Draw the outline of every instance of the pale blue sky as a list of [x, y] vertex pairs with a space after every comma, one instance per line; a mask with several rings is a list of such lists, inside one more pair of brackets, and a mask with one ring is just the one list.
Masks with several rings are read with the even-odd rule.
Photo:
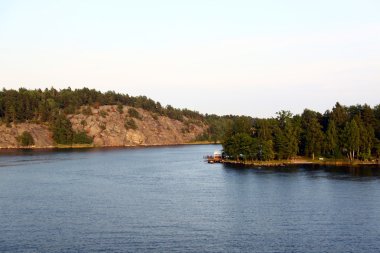
[[372, 106], [380, 103], [380, 1], [376, 0], [264, 1], [178, 1], [111, 1], [68, 1], [35, 1], [0, 0], [0, 86], [8, 88], [83, 87], [95, 88], [103, 91], [112, 90], [133, 95], [145, 95], [165, 104], [197, 110], [203, 113], [232, 114], [243, 114], [262, 117], [274, 116], [277, 111], [284, 109], [299, 113], [306, 107], [323, 112], [333, 106], [337, 100], [348, 105], [366, 102]]

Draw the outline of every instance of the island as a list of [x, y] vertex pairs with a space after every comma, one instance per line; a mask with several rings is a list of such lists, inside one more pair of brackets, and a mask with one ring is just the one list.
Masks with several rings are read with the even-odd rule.
[[22, 88], [18, 90], [9, 90], [3, 89], [0, 93], [0, 148], [68, 148], [91, 147], [119, 147], [186, 144], [197, 143], [221, 143], [223, 147], [223, 161], [231, 163], [270, 165], [303, 163], [324, 164], [377, 164], [380, 156], [380, 105], [372, 107], [366, 104], [360, 105], [344, 106], [337, 102], [332, 109], [321, 113], [306, 108], [301, 114], [293, 114], [289, 111], [280, 111], [273, 118], [258, 118], [241, 115], [226, 115], [204, 114], [188, 109], [179, 109], [169, 105], [164, 106], [145, 96], [132, 96], [111, 91], [103, 93], [97, 90], [85, 88], [73, 90], [69, 88], [58, 90], [53, 88], [30, 90]]

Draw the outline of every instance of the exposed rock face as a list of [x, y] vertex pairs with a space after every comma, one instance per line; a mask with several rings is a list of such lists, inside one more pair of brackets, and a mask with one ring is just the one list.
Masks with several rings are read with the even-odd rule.
[[[85, 131], [89, 136], [94, 137], [94, 146], [125, 146], [148, 145], [159, 145], [182, 144], [190, 142], [205, 131], [207, 127], [201, 122], [190, 122], [185, 119], [184, 122], [161, 116], [155, 116], [150, 112], [137, 108], [136, 109], [140, 115], [140, 118], [133, 118], [127, 113], [130, 107], [124, 106], [123, 113], [119, 113], [116, 106], [102, 106], [97, 109], [92, 108], [92, 115], [77, 114], [68, 116], [71, 122], [75, 131]], [[137, 126], [136, 130], [128, 129], [124, 126], [126, 119], [133, 119]]]
[[4, 124], [0, 126], [0, 148], [21, 148], [16, 138], [21, 135], [25, 131], [30, 132], [36, 144], [32, 147], [43, 148], [50, 148], [54, 146], [54, 141], [53, 143], [52, 135], [47, 126], [43, 125], [36, 124], [30, 123], [21, 123], [19, 124], [12, 124], [11, 127], [8, 127]]
[[[130, 107], [124, 106], [122, 114], [117, 110], [117, 106], [106, 106], [101, 106], [97, 109], [91, 108], [92, 112], [87, 115], [81, 113], [68, 116], [75, 131], [84, 131], [90, 136], [94, 138], [94, 146], [100, 147], [115, 146], [163, 145], [180, 144], [188, 143], [192, 141], [206, 130], [207, 126], [202, 121], [191, 121], [185, 118], [183, 122], [162, 116], [154, 115], [150, 112], [136, 108], [141, 117], [134, 118], [127, 114]], [[33, 137], [35, 143], [34, 148], [51, 148], [55, 146], [51, 132], [46, 125], [31, 123], [21, 123], [17, 124], [12, 124], [8, 127], [4, 124], [0, 125], [0, 148], [21, 148], [16, 138], [26, 131], [30, 132]], [[137, 127], [135, 130], [131, 129], [126, 129], [125, 124], [127, 119], [133, 119]]]
[[[101, 106], [97, 109], [91, 108], [92, 112], [85, 115], [82, 113], [68, 116], [75, 131], [85, 131], [87, 135], [94, 138], [94, 146], [100, 147], [115, 146], [163, 145], [184, 144], [192, 141], [206, 130], [207, 126], [202, 122], [189, 121], [187, 118], [183, 122], [162, 116], [154, 115], [150, 112], [135, 107], [141, 117], [133, 118], [127, 113], [130, 107], [124, 106], [122, 114], [117, 110], [117, 106]], [[5, 124], [0, 125], [0, 148], [21, 148], [16, 138], [21, 135], [23, 131], [29, 131], [34, 139], [35, 143], [34, 148], [51, 148], [55, 146], [49, 126], [31, 123], [21, 123], [19, 124], [12, 124], [11, 127], [6, 127]], [[137, 127], [135, 130], [131, 129], [126, 129], [125, 125], [126, 119], [133, 119]]]
[[[84, 131], [90, 136], [94, 138], [94, 146], [99, 147], [122, 146], [157, 145], [186, 144], [192, 141], [206, 130], [207, 126], [202, 121], [191, 121], [186, 118], [183, 122], [162, 116], [154, 115], [150, 112], [136, 108], [141, 117], [134, 118], [127, 114], [130, 107], [124, 106], [122, 114], [117, 110], [117, 106], [106, 106], [101, 106], [97, 109], [91, 108], [92, 112], [87, 115], [81, 113], [68, 116], [75, 131]], [[33, 137], [35, 143], [34, 148], [51, 148], [55, 146], [51, 132], [46, 125], [31, 123], [20, 123], [18, 124], [12, 124], [11, 127], [6, 127], [5, 124], [0, 125], [0, 148], [21, 148], [16, 138], [26, 131], [30, 132]], [[125, 122], [129, 119], [133, 119], [138, 127], [134, 130], [125, 128]]]

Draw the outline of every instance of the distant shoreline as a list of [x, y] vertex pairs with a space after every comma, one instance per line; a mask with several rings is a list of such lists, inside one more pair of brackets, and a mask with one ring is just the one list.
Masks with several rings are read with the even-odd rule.
[[313, 160], [305, 158], [301, 158], [299, 159], [287, 160], [255, 161], [246, 161], [224, 160], [220, 163], [223, 163], [229, 165], [254, 166], [252, 167], [282, 167], [298, 165], [309, 165], [330, 166], [351, 166], [355, 167], [366, 166], [373, 166], [375, 165], [380, 167], [380, 161], [351, 161], [343, 159], [316, 160]]
[[92, 144], [83, 144], [63, 145], [59, 145], [40, 147], [33, 146], [17, 147], [0, 147], [0, 152], [2, 151], [6, 151], [29, 150], [63, 150], [68, 149], [66, 150], [74, 149], [72, 150], [79, 149], [102, 149], [125, 148], [133, 148], [156, 147], [165, 147], [193, 145], [219, 145], [220, 143], [211, 142], [205, 141], [196, 141], [194, 142], [184, 143], [162, 144], [148, 144], [130, 145], [120, 146], [114, 145], [116, 146], [96, 146]]

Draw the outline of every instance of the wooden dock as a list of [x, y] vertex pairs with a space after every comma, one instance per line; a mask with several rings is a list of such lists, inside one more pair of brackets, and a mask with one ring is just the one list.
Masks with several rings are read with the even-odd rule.
[[204, 157], [207, 162], [211, 164], [216, 163], [222, 163], [223, 161], [223, 157], [221, 152], [219, 151], [215, 151], [213, 155], [209, 155]]
[[216, 163], [222, 163], [223, 161], [222, 157], [220, 157], [210, 156], [212, 155], [204, 157], [207, 162], [211, 164]]

